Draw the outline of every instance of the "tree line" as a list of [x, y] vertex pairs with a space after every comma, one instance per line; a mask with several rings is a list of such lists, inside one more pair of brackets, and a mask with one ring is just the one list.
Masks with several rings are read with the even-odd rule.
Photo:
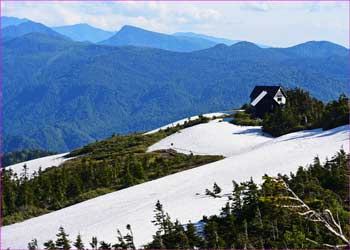
[[254, 115], [254, 109], [251, 105], [245, 104], [241, 107], [246, 111], [234, 113], [232, 124], [247, 126], [262, 126], [263, 131], [277, 137], [289, 133], [307, 129], [321, 128], [325, 130], [331, 129], [343, 125], [349, 124], [349, 98], [343, 94], [339, 96], [338, 100], [332, 101], [326, 104], [310, 95], [307, 91], [299, 88], [286, 90], [287, 100], [285, 106], [276, 108], [273, 112], [264, 115], [263, 119], [257, 119]]
[[262, 130], [274, 136], [278, 136], [297, 131], [307, 129], [321, 128], [326, 130], [343, 125], [349, 124], [349, 98], [342, 94], [338, 99], [325, 104], [321, 101], [311, 96], [307, 91], [298, 88], [293, 90], [287, 90], [286, 93], [288, 99], [285, 106], [281, 108], [277, 108], [274, 112], [265, 115], [262, 122]]

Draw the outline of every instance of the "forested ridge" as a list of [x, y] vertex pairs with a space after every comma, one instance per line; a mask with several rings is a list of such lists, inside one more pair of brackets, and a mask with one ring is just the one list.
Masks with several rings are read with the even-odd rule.
[[[233, 190], [225, 206], [214, 216], [203, 216], [203, 220], [194, 224], [189, 221], [185, 226], [176, 220], [172, 220], [169, 214], [164, 210], [160, 200], [156, 203], [152, 222], [157, 228], [153, 241], [145, 245], [146, 249], [240, 249], [258, 249], [337, 248], [349, 248], [349, 192], [348, 194], [349, 180], [348, 168], [349, 156], [341, 149], [335, 156], [323, 163], [316, 156], [313, 163], [304, 167], [300, 167], [296, 173], [288, 175], [279, 175], [275, 177], [264, 176], [264, 182], [260, 187], [251, 180], [241, 183], [236, 183], [233, 179]], [[51, 240], [45, 243], [45, 249], [69, 249], [73, 246], [78, 249], [91, 248], [96, 249], [136, 249], [133, 239], [132, 225], [127, 225], [127, 235], [122, 235], [118, 229], [116, 233], [116, 242], [106, 242], [102, 239], [92, 238], [89, 246], [84, 246], [80, 235], [71, 240], [61, 226], [56, 240]], [[38, 248], [36, 238], [28, 244], [29, 249], [33, 250]], [[221, 191], [218, 184], [214, 184], [218, 198]]]
[[184, 53], [149, 48], [126, 46], [107, 46], [77, 42], [48, 35], [31, 33], [3, 42], [3, 89], [4, 95], [3, 106], [4, 122], [3, 126], [4, 140], [3, 150], [7, 152], [24, 149], [41, 149], [60, 152], [66, 152], [114, 133], [123, 134], [149, 130], [179, 119], [201, 113], [213, 112], [235, 108], [248, 101], [249, 95], [255, 85], [271, 85], [280, 84], [286, 88], [300, 87], [311, 92], [312, 96], [327, 101], [337, 98], [341, 92], [347, 92], [348, 68], [348, 49], [328, 42], [311, 42], [288, 48], [278, 49], [274, 48], [264, 49], [248, 42], [241, 42], [231, 46], [219, 45], [204, 50]]

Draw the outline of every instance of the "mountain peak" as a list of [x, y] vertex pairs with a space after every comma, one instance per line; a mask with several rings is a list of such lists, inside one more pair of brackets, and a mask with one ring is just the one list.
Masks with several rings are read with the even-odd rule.
[[228, 45], [221, 43], [216, 45], [212, 48], [217, 49], [225, 49], [229, 47]]
[[56, 27], [55, 26], [54, 30], [59, 33], [69, 37], [75, 41], [80, 41], [97, 42], [110, 38], [114, 33], [114, 32], [103, 30], [92, 26], [86, 23], [81, 23], [77, 24], [64, 26]]
[[210, 47], [214, 45], [214, 43], [210, 41], [198, 38], [182, 37], [151, 31], [141, 28], [129, 25], [125, 25], [117, 32], [113, 36], [108, 39], [101, 42], [101, 44], [107, 45], [122, 46], [136, 46], [143, 47], [156, 48], [165, 50], [183, 52], [187, 52], [204, 49]]
[[8, 16], [2, 16], [1, 19], [1, 25], [2, 27], [0, 28], [4, 28], [10, 26], [15, 25], [15, 26], [27, 21], [29, 21], [29, 19], [24, 18], [20, 18]]
[[96, 28], [86, 23], [77, 23], [79, 24], [70, 25], [73, 27], [83, 27], [92, 28]]
[[125, 25], [116, 33], [125, 32], [142, 32], [153, 33], [160, 34], [160, 33], [152, 31], [147, 30], [142, 28], [130, 25]]
[[349, 52], [350, 51], [346, 48], [340, 45], [327, 41], [309, 41], [304, 43], [300, 44], [287, 48], [286, 49], [290, 51], [296, 55], [306, 57], [319, 57], [338, 56], [347, 56]]
[[28, 20], [17, 25], [13, 25], [5, 27], [2, 31], [3, 37], [9, 38], [13, 38], [25, 35], [25, 34], [34, 33], [38, 33], [45, 34], [62, 38], [70, 40], [69, 38], [65, 36], [60, 34], [48, 27], [40, 23], [35, 22]]
[[340, 45], [327, 41], [318, 41], [312, 40], [314, 41], [310, 41], [293, 46], [294, 47], [309, 47], [322, 48], [326, 47], [327, 48], [333, 48], [346, 49], [346, 48]]
[[230, 46], [230, 47], [235, 48], [247, 48], [258, 49], [262, 49], [254, 43], [246, 41], [241, 41], [239, 42], [238, 42]]

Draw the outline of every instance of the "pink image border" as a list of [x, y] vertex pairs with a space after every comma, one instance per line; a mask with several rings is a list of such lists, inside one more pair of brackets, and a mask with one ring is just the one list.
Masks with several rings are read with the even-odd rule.
[[[2, 110], [3, 100], [3, 93], [2, 89], [3, 85], [2, 70], [2, 27], [1, 18], [3, 13], [2, 6], [3, 2], [57, 2], [55, 3], [64, 2], [89, 3], [110, 2], [170, 2], [174, 3], [179, 2], [185, 3], [183, 2], [210, 2], [214, 3], [227, 2], [243, 3], [244, 2], [278, 2], [282, 3], [299, 2], [348, 2], [348, 12], [350, 13], [350, 6], [350, 0], [291, 0], [259, 0], [261, 1], [253, 0], [190, 0], [147, 0], [149, 1], [141, 0], [83, 0], [79, 1], [75, 0], [0, 0], [0, 64], [0, 178], [0, 241], [0, 250], [6, 250], [2, 248], [2, 183], [2, 166], [3, 130], [3, 114]], [[348, 39], [349, 43], [348, 46], [349, 52], [350, 50], [350, 15], [349, 13], [348, 18], [349, 16], [347, 31], [348, 29]], [[349, 81], [348, 86], [347, 94], [350, 94], [350, 83]], [[25, 249], [19, 249], [9, 248], [12, 250], [27, 250]], [[350, 174], [350, 161], [348, 164]], [[350, 65], [348, 71], [350, 77]], [[350, 63], [350, 52], [348, 57]], [[349, 138], [349, 148], [350, 146], [350, 137]], [[348, 191], [350, 194], [350, 185]], [[348, 136], [350, 136], [350, 131], [349, 130]], [[349, 124], [350, 122], [350, 116], [349, 118]], [[349, 219], [349, 225], [350, 223], [350, 217]]]

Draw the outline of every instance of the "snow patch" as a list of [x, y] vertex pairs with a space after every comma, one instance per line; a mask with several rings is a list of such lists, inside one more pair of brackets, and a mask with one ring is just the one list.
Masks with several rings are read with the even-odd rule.
[[58, 166], [60, 165], [64, 162], [73, 158], [67, 158], [63, 157], [65, 156], [70, 153], [68, 152], [69, 153], [65, 153], [53, 155], [48, 156], [19, 163], [5, 167], [5, 169], [12, 169], [14, 173], [16, 173], [19, 177], [22, 172], [23, 174], [23, 166], [26, 165], [28, 169], [27, 170], [29, 177], [30, 175], [31, 177], [34, 172], [38, 172], [39, 168], [43, 169], [42, 170], [42, 171], [47, 168], [54, 166]]
[[[193, 116], [188, 118], [182, 119], [177, 121], [166, 125], [156, 129], [150, 131], [145, 133], [145, 135], [150, 134], [152, 134], [157, 132], [160, 130], [164, 130], [168, 128], [174, 127], [178, 125], [183, 125], [186, 121], [190, 120], [194, 120], [199, 118], [199, 116]], [[219, 112], [215, 112], [217, 113], [213, 113], [203, 114], [204, 117], [210, 118], [217, 117], [225, 115], [227, 115], [227, 113]]]
[[163, 149], [174, 149], [180, 153], [189, 154], [191, 153], [199, 155], [221, 155], [228, 157], [248, 151], [262, 144], [274, 140], [271, 136], [264, 134], [259, 126], [239, 126], [218, 119], [205, 123], [201, 124], [181, 130], [180, 131], [165, 138], [148, 148], [148, 152]]

